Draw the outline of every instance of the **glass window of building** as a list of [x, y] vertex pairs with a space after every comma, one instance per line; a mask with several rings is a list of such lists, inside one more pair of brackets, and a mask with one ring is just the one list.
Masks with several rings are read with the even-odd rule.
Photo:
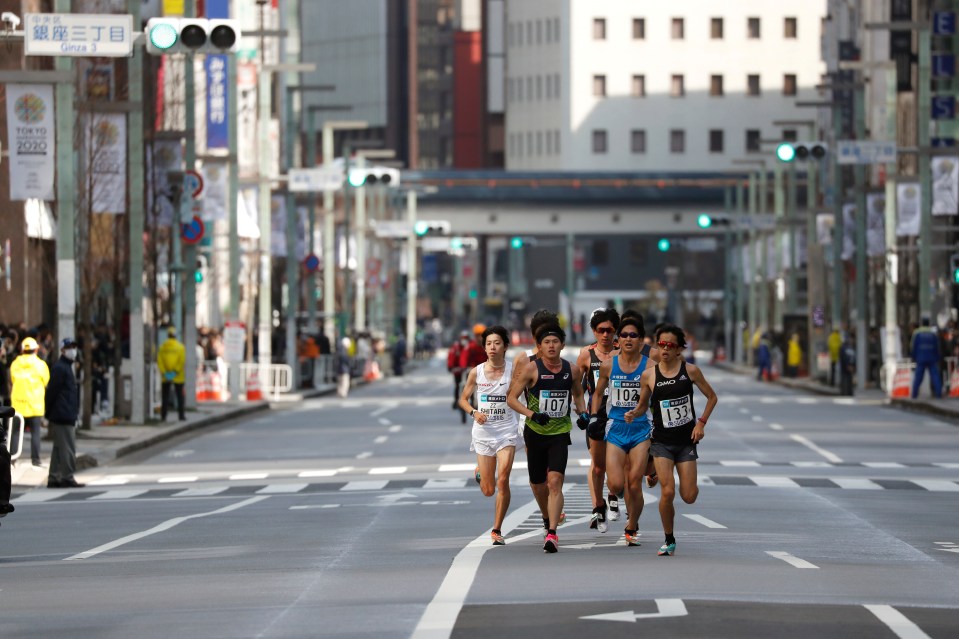
[[746, 152], [754, 153], [760, 151], [760, 138], [761, 132], [758, 130], [750, 129], [746, 131], [746, 137], [745, 148]]
[[798, 25], [796, 17], [784, 17], [784, 38], [789, 39], [796, 39], [798, 36]]
[[536, 100], [542, 100], [543, 96], [542, 91], [543, 87], [542, 76], [536, 76]]
[[684, 80], [684, 76], [680, 74], [673, 74], [671, 80], [670, 96], [675, 97], [682, 97], [685, 95]]
[[709, 131], [709, 151], [712, 153], [723, 153], [724, 149], [724, 131], [722, 130], [715, 129]]
[[718, 74], [710, 75], [710, 96], [724, 96], [723, 80], [723, 76]]
[[536, 152], [537, 156], [541, 156], [543, 153], [543, 135], [542, 131], [536, 131]]
[[685, 153], [685, 130], [674, 129], [670, 131], [670, 151], [673, 153]]
[[646, 154], [646, 131], [641, 129], [635, 129], [631, 131], [631, 142], [630, 147], [633, 154]]
[[797, 76], [794, 74], [784, 74], [783, 94], [787, 96], [795, 96], [797, 93]]
[[543, 25], [541, 20], [536, 20], [536, 40], [537, 44], [542, 44], [543, 36]]
[[747, 37], [751, 39], [760, 39], [760, 18], [756, 17], [748, 17], [747, 20]]
[[782, 137], [783, 141], [792, 142], [798, 141], [798, 133], [796, 129], [784, 129], [782, 133]]
[[645, 18], [634, 18], [632, 24], [632, 38], [637, 40], [641, 40], [645, 39]]
[[757, 96], [761, 95], [760, 82], [760, 76], [757, 74], [751, 74], [747, 76], [747, 95], [752, 96]]
[[554, 137], [554, 149], [556, 154], [559, 154], [561, 150], [560, 143], [561, 145], [560, 131], [555, 129], [553, 133]]
[[632, 75], [631, 95], [634, 97], [645, 97], [646, 95], [645, 75]]
[[606, 76], [602, 74], [595, 74], [593, 77], [593, 95], [596, 97], [606, 97]]
[[711, 39], [723, 39], [723, 18], [712, 18], [710, 25], [710, 35]]
[[684, 39], [684, 18], [673, 18], [671, 25], [671, 35], [672, 39], [680, 40]]
[[556, 43], [561, 41], [560, 20], [558, 17], [553, 19], [554, 23], [554, 31]]
[[555, 74], [554, 79], [554, 90], [556, 98], [561, 98], [561, 91], [560, 74]]
[[604, 154], [608, 152], [607, 137], [607, 131], [604, 129], [597, 129], [592, 131], [592, 152], [595, 154]]
[[593, 23], [593, 40], [606, 40], [606, 22], [605, 18], [594, 18]]

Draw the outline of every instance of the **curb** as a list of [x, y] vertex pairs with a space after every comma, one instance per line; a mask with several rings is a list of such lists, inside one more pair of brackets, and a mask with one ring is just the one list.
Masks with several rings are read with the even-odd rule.
[[959, 426], [959, 408], [954, 410], [923, 402], [914, 400], [892, 399], [889, 404], [896, 408], [911, 412], [940, 417], [945, 418]]

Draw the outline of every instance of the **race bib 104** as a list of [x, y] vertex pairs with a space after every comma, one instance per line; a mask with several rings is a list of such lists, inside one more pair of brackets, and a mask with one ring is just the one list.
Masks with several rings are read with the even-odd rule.
[[612, 407], [631, 409], [637, 406], [640, 397], [641, 383], [639, 380], [611, 380], [609, 389], [610, 393], [610, 399]]
[[569, 411], [569, 406], [568, 402], [569, 392], [562, 390], [541, 390], [539, 397], [539, 411], [545, 413], [551, 418], [561, 418], [566, 416]]
[[679, 398], [662, 400], [660, 402], [660, 409], [664, 428], [671, 428], [683, 426], [693, 421], [693, 409], [690, 396], [687, 395]]

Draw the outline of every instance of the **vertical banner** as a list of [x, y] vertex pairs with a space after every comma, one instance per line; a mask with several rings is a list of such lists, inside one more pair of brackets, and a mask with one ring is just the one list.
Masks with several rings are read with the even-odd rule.
[[227, 84], [227, 57], [223, 55], [206, 55], [205, 65], [207, 93], [206, 102], [206, 113], [207, 149], [228, 149], [228, 107], [229, 88]]
[[228, 164], [224, 161], [204, 161], [202, 170], [204, 185], [204, 208], [203, 221], [211, 222], [226, 220], [228, 180]]
[[176, 187], [169, 182], [169, 171], [182, 171], [183, 155], [182, 147], [180, 141], [162, 140], [153, 142], [153, 147], [151, 167], [151, 178], [152, 189], [149, 190], [151, 210], [159, 227], [170, 227], [178, 214], [175, 208], [176, 204]]
[[956, 215], [959, 211], [959, 157], [936, 157], [931, 160], [932, 190], [932, 215], [937, 216]]
[[86, 159], [92, 175], [91, 209], [93, 213], [123, 214], [126, 210], [126, 116], [122, 114], [89, 114], [85, 120], [86, 148]]
[[275, 195], [271, 199], [271, 255], [275, 257], [287, 257], [286, 232], [286, 200], [285, 196]]
[[867, 194], [866, 204], [867, 212], [866, 248], [868, 257], [876, 257], [883, 256], [886, 250], [885, 235], [885, 214], [886, 198], [884, 192]]
[[248, 176], [257, 175], [258, 171], [257, 136], [257, 97], [256, 92], [257, 84], [256, 65], [251, 63], [237, 63], [237, 70], [238, 111], [237, 118], [237, 158], [240, 176]]
[[818, 213], [816, 216], [816, 235], [818, 243], [823, 246], [831, 246], [833, 243], [835, 221], [833, 213]]
[[898, 183], [897, 188], [897, 208], [898, 214], [896, 230], [896, 235], [900, 237], [918, 236], [920, 229], [920, 214], [921, 194], [918, 184], [912, 183]]
[[843, 261], [852, 259], [855, 254], [856, 244], [856, 230], [855, 217], [857, 212], [855, 203], [848, 203], [843, 205], [843, 245], [841, 255]]
[[34, 85], [6, 84], [6, 91], [11, 200], [25, 200], [33, 198], [51, 201], [55, 200], [54, 184], [55, 172], [55, 123], [52, 85]]

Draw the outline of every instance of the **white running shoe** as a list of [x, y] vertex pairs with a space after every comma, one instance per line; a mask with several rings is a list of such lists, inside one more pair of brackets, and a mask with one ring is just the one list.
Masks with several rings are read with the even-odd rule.
[[619, 503], [618, 496], [611, 494], [608, 497], [608, 519], [611, 521], [616, 521], [620, 519]]

